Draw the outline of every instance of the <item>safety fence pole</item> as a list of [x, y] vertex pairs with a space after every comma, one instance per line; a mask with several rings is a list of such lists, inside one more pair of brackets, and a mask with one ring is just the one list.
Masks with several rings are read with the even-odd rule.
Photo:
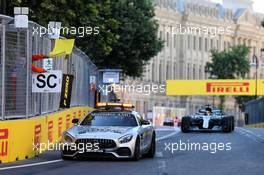
[[2, 95], [1, 102], [1, 119], [4, 120], [5, 118], [5, 39], [6, 41], [5, 34], [6, 27], [5, 25], [5, 21], [6, 20], [2, 19], [2, 41], [0, 42], [2, 42], [1, 46], [2, 44], [1, 50], [2, 48], [1, 54], [2, 52], [2, 57], [1, 61], [2, 65], [2, 74], [1, 81], [2, 79], [2, 84], [1, 88], [2, 87], [1, 91]]

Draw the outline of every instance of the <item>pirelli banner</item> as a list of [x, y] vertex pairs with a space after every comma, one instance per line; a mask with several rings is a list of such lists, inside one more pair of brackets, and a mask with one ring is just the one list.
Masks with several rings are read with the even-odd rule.
[[259, 81], [253, 80], [167, 80], [166, 89], [166, 95], [169, 96], [209, 96], [228, 95], [241, 96], [239, 95], [247, 96], [251, 96], [255, 95], [264, 96], [264, 80], [257, 80]]

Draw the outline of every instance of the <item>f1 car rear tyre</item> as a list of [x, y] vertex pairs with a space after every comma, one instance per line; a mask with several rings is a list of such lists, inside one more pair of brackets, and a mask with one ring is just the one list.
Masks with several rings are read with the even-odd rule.
[[224, 117], [222, 120], [222, 128], [223, 132], [228, 133], [232, 132], [234, 127], [234, 117], [232, 116], [227, 116], [229, 117]]
[[138, 137], [135, 144], [134, 154], [132, 160], [137, 161], [139, 160], [141, 156], [140, 149], [140, 140]]
[[235, 125], [234, 118], [235, 117], [231, 116], [232, 120], [232, 131], [234, 131]]
[[191, 117], [186, 116], [182, 118], [181, 127], [181, 131], [184, 133], [190, 132], [189, 131], [191, 123]]
[[152, 158], [155, 156], [156, 148], [156, 137], [154, 132], [153, 134], [150, 148], [146, 155], [147, 157]]

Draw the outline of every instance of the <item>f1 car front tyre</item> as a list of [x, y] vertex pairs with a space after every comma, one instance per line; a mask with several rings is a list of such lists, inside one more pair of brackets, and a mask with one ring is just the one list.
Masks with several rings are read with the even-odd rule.
[[224, 117], [222, 120], [222, 128], [223, 132], [228, 133], [232, 132], [234, 129], [234, 117], [232, 116], [227, 116], [229, 117]]
[[232, 131], [234, 131], [235, 127], [234, 117], [232, 115]]
[[189, 131], [191, 123], [191, 117], [186, 116], [182, 118], [181, 127], [181, 131], [184, 133], [190, 132]]
[[146, 155], [147, 157], [152, 158], [155, 156], [156, 148], [156, 137], [154, 132], [153, 134], [151, 143], [150, 148]]

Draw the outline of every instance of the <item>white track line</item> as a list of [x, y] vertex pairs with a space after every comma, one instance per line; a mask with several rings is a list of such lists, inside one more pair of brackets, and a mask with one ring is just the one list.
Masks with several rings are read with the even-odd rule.
[[170, 127], [172, 128], [156, 128], [155, 131], [173, 131], [179, 129], [175, 127]]
[[160, 141], [166, 139], [175, 135], [179, 133], [179, 131], [175, 131], [175, 132], [169, 134], [158, 138], [157, 137], [156, 141]]
[[262, 136], [255, 133], [247, 129], [242, 128], [238, 128], [241, 130], [256, 137], [260, 139], [264, 140], [264, 138]]
[[48, 161], [36, 163], [21, 165], [14, 166], [8, 167], [6, 167], [0, 168], [0, 170], [6, 170], [13, 169], [22, 168], [35, 166], [49, 164], [64, 161], [61, 159], [57, 159], [59, 160]]
[[261, 136], [259, 136], [255, 133], [249, 130], [242, 128], [237, 128], [238, 133], [239, 133], [255, 141], [256, 142], [260, 143], [264, 143], [264, 138]]
[[[59, 162], [64, 161], [61, 159], [57, 159], [59, 160], [55, 160], [49, 161], [41, 162], [29, 164], [20, 165], [7, 167], [0, 168], [0, 172], [2, 170], [7, 170], [21, 168], [36, 166], [48, 164]], [[165, 139], [177, 134], [179, 132], [177, 131], [176, 131], [172, 133], [161, 137], [156, 139], [156, 141], [164, 140]]]

